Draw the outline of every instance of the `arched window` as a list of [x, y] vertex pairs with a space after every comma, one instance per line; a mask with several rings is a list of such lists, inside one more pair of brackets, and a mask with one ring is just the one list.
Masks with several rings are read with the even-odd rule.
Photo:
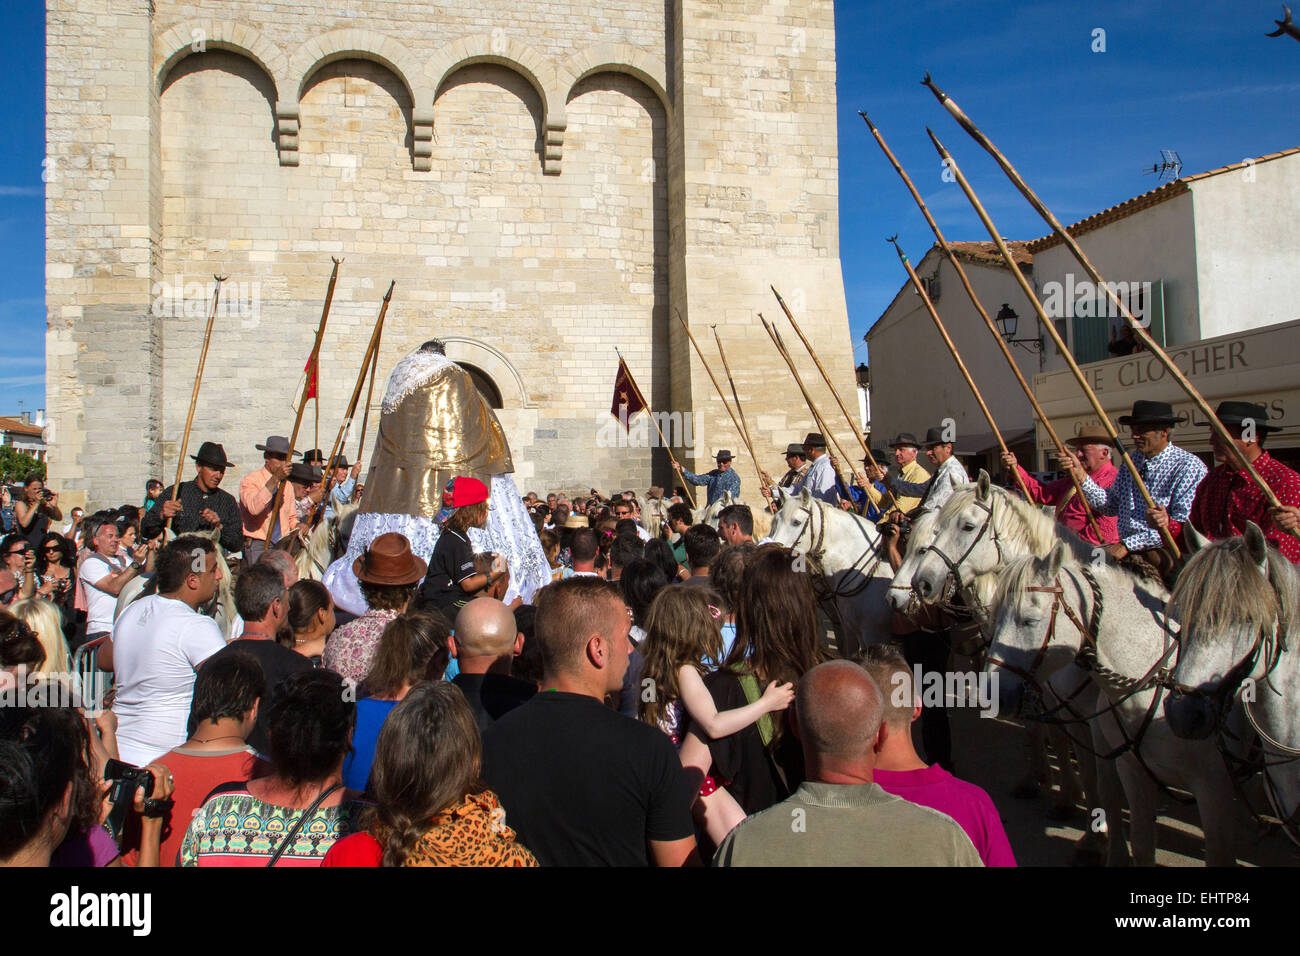
[[490, 377], [480, 369], [472, 365], [462, 362], [457, 362], [460, 366], [468, 372], [481, 395], [486, 399], [490, 407], [495, 410], [503, 407], [500, 391]]

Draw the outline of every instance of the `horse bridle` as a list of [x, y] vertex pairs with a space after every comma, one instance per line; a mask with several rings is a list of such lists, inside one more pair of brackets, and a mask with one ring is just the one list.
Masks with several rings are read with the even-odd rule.
[[986, 517], [979, 530], [964, 552], [954, 561], [937, 546], [939, 536], [922, 550], [919, 554], [933, 553], [948, 567], [948, 573], [943, 591], [937, 604], [948, 605], [955, 594], [962, 586], [959, 569], [985, 535], [991, 531], [992, 540], [997, 554], [997, 564], [1002, 566], [1005, 562], [993, 517], [993, 500], [991, 496], [987, 502], [982, 502], [977, 498], [974, 503], [976, 507], [985, 512]]
[[1076, 652], [1075, 663], [1086, 670], [1096, 658], [1096, 641], [1095, 634], [1099, 626], [1102, 609], [1099, 586], [1090, 570], [1085, 566], [1082, 570], [1094, 594], [1093, 608], [1087, 627], [1074, 610], [1063, 598], [1064, 589], [1059, 574], [1052, 585], [1035, 585], [1026, 587], [1026, 591], [1053, 594], [1053, 600], [1048, 628], [1028, 670], [993, 657], [987, 657], [987, 663], [994, 664], [1020, 677], [1030, 685], [1037, 686], [1036, 674], [1043, 661], [1056, 633], [1058, 614], [1061, 610], [1081, 634], [1080, 650]]
[[[838, 598], [846, 598], [855, 597], [869, 586], [875, 571], [882, 559], [879, 541], [874, 548], [868, 547], [846, 571], [860, 573], [861, 581], [848, 589], [842, 590], [837, 586], [826, 589], [818, 598], [828, 595]], [[825, 536], [825, 519], [823, 515], [814, 537], [811, 541], [811, 547], [802, 552], [818, 577], [822, 578], [826, 577], [822, 562], [825, 552], [823, 545]], [[805, 532], [812, 532], [813, 512], [817, 509], [811, 503], [807, 506], [801, 506], [799, 510], [808, 520], [790, 545], [792, 551], [798, 545]], [[869, 556], [875, 557], [868, 568], [865, 560]]]

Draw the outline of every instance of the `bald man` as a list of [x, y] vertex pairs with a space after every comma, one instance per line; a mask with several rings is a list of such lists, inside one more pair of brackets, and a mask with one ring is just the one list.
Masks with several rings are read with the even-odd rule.
[[884, 698], [872, 678], [854, 662], [838, 660], [816, 666], [803, 675], [796, 692], [794, 725], [804, 753], [807, 779], [790, 798], [742, 822], [726, 836], [714, 857], [714, 866], [982, 866], [978, 852], [962, 828], [950, 816], [888, 794], [872, 779], [877, 756], [891, 730], [884, 720]]
[[530, 699], [537, 691], [536, 684], [511, 677], [512, 660], [522, 652], [525, 636], [518, 631], [513, 612], [501, 600], [483, 596], [467, 603], [455, 619], [453, 636], [449, 640], [450, 654], [458, 661], [459, 672], [452, 682], [462, 691], [482, 732], [502, 716]]

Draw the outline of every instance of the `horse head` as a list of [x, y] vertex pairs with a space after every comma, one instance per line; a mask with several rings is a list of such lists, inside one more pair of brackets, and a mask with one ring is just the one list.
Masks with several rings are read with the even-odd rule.
[[1076, 628], [1057, 622], [1062, 596], [1061, 575], [1070, 560], [1070, 550], [1064, 542], [1058, 542], [1044, 559], [1028, 553], [1012, 559], [1001, 572], [991, 610], [991, 641], [985, 668], [994, 678], [998, 689], [1000, 712], [1014, 716], [1022, 711], [1027, 693], [1037, 696], [1041, 685], [1057, 670], [1075, 657], [1080, 649], [1081, 636]]
[[997, 507], [998, 497], [1006, 493], [994, 487], [986, 471], [981, 470], [974, 486], [957, 490], [939, 512], [934, 539], [918, 559], [910, 586], [923, 604], [942, 602], [955, 586], [968, 585], [977, 575], [995, 570], [1003, 560], [998, 544], [997, 522], [1004, 519], [1005, 510]]
[[934, 542], [938, 527], [938, 512], [925, 512], [913, 520], [902, 563], [895, 573], [887, 595], [887, 602], [894, 613], [905, 613], [917, 598], [912, 587], [913, 578], [917, 571], [919, 563], [929, 546]]
[[1220, 727], [1238, 694], [1245, 699], [1272, 692], [1255, 684], [1266, 677], [1285, 648], [1289, 616], [1279, 584], [1292, 586], [1299, 578], [1284, 557], [1270, 554], [1260, 528], [1248, 521], [1245, 534], [1210, 544], [1198, 535], [1193, 544], [1194, 551], [1180, 575], [1168, 606], [1180, 623], [1179, 654], [1173, 673], [1173, 690], [1163, 705], [1171, 729], [1177, 736], [1194, 740], [1209, 737]]
[[817, 503], [808, 490], [804, 488], [798, 497], [787, 495], [783, 498], [782, 506], [772, 520], [769, 536], [771, 540], [788, 548], [794, 548], [796, 544], [808, 531]]

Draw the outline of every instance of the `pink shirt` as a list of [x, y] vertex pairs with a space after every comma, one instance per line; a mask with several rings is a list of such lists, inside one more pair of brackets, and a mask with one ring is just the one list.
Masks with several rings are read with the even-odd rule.
[[874, 782], [887, 792], [919, 805], [935, 809], [953, 818], [969, 836], [986, 867], [1015, 867], [1016, 863], [997, 810], [988, 794], [978, 786], [956, 778], [936, 764], [923, 769], [907, 771], [888, 771], [877, 769], [873, 771]]
[[[1059, 508], [1058, 520], [1085, 540], [1094, 544], [1106, 544], [1118, 542], [1117, 516], [1106, 516], [1093, 512], [1094, 519], [1103, 539], [1099, 541], [1089, 522], [1081, 498], [1068, 475], [1045, 485], [1038, 482], [1022, 466], [1016, 466], [1034, 503], [1058, 506], [1069, 497], [1064, 506]], [[1096, 472], [1089, 476], [1101, 488], [1108, 489], [1118, 477], [1118, 469], [1112, 462], [1105, 462]]]

